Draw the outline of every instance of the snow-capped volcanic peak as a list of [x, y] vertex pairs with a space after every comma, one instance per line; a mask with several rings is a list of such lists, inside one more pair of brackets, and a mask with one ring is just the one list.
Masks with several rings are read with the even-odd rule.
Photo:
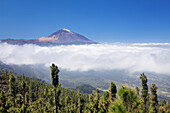
[[65, 28], [62, 29], [66, 31], [68, 32], [72, 32], [71, 31]]
[[71, 31], [65, 28], [64, 28], [62, 29], [61, 29], [57, 31], [46, 37], [42, 37], [37, 39], [27, 40], [22, 39], [18, 40], [12, 39], [0, 40], [0, 41], [5, 42], [12, 44], [19, 44], [21, 45], [26, 44], [30, 44], [45, 45], [51, 45], [66, 44], [94, 44], [98, 42], [95, 42], [77, 33]]

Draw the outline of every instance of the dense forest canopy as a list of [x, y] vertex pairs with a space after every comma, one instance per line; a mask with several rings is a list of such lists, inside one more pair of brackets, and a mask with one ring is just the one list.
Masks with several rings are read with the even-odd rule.
[[59, 82], [59, 71], [58, 67], [53, 63], [50, 67], [51, 71], [51, 75], [52, 85], [48, 84], [43, 81], [39, 79], [35, 79], [22, 75], [13, 76], [13, 73], [6, 70], [2, 72], [0, 70], [0, 113], [7, 113], [5, 112], [14, 113], [71, 113], [170, 113], [170, 101], [158, 100], [157, 95], [157, 91], [158, 87], [153, 83], [151, 87], [149, 93], [149, 88], [147, 84], [147, 76], [143, 73], [140, 75], [142, 90], [137, 87], [133, 88], [129, 88], [129, 87], [125, 85], [121, 85], [118, 91], [116, 84], [111, 81], [109, 89], [110, 90], [103, 92], [102, 96], [99, 89], [93, 90], [92, 94], [81, 94], [80, 88], [78, 87], [77, 92], [69, 89], [63, 88]]

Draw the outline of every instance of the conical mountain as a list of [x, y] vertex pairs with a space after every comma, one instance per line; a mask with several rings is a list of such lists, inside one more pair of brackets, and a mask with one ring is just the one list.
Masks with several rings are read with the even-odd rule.
[[92, 42], [96, 43], [94, 41], [90, 40], [87, 38], [81, 35], [71, 31], [65, 28], [62, 29], [57, 31], [53, 33], [47, 37], [42, 37], [38, 39], [40, 42], [46, 42], [61, 43], [94, 43]]
[[29, 40], [23, 39], [17, 39], [19, 40], [13, 39], [8, 39], [0, 40], [0, 42], [5, 42], [11, 44], [19, 45], [30, 44], [35, 44], [43, 46], [59, 45], [64, 44], [64, 45], [75, 44], [95, 44], [98, 42], [95, 42], [77, 33], [71, 31], [65, 28], [62, 29], [57, 31], [53, 33], [47, 37], [43, 37], [36, 39]]

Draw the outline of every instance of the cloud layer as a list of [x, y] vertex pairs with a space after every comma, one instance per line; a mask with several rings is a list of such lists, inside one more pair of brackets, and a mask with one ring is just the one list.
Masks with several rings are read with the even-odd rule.
[[42, 47], [34, 45], [25, 45], [21, 46], [17, 45], [11, 45], [4, 43], [0, 43], [0, 61], [1, 61], [8, 64], [15, 64], [19, 65], [26, 64], [43, 64], [47, 66], [51, 65], [51, 63], [55, 63], [56, 64], [61, 68], [63, 68], [72, 71], [77, 71], [75, 70], [83, 71], [94, 70], [98, 71], [105, 70], [126, 70], [132, 73], [135, 72], [151, 72], [165, 74], [170, 74], [170, 44], [168, 43], [133, 43], [129, 44], [125, 43], [103, 44], [83, 45], [74, 45], [47, 47]]

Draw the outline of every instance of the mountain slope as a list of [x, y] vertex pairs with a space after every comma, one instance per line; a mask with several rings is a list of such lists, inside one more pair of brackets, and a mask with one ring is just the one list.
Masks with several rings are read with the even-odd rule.
[[[92, 90], [96, 90], [96, 88], [88, 84], [83, 84], [73, 87], [69, 87], [70, 90], [73, 90], [77, 92], [78, 90], [79, 89], [80, 89], [80, 93], [86, 94], [90, 94], [94, 91]], [[99, 92], [102, 96], [104, 92], [101, 90], [99, 90]]]
[[42, 42], [46, 41], [47, 42], [62, 43], [70, 43], [85, 42], [95, 42], [91, 40], [90, 40], [83, 36], [79, 34], [73, 32], [69, 30], [64, 28], [64, 29], [59, 30], [47, 37], [43, 37], [38, 39], [38, 41]]
[[71, 31], [65, 28], [62, 29], [57, 31], [53, 33], [47, 37], [43, 37], [36, 39], [27, 40], [23, 39], [17, 39], [19, 40], [13, 39], [8, 39], [0, 40], [1, 42], [5, 42], [11, 44], [21, 45], [28, 44], [35, 44], [43, 46], [55, 45], [59, 45], [64, 44], [62, 45], [75, 44], [95, 44], [98, 42], [95, 42], [81, 35]]

